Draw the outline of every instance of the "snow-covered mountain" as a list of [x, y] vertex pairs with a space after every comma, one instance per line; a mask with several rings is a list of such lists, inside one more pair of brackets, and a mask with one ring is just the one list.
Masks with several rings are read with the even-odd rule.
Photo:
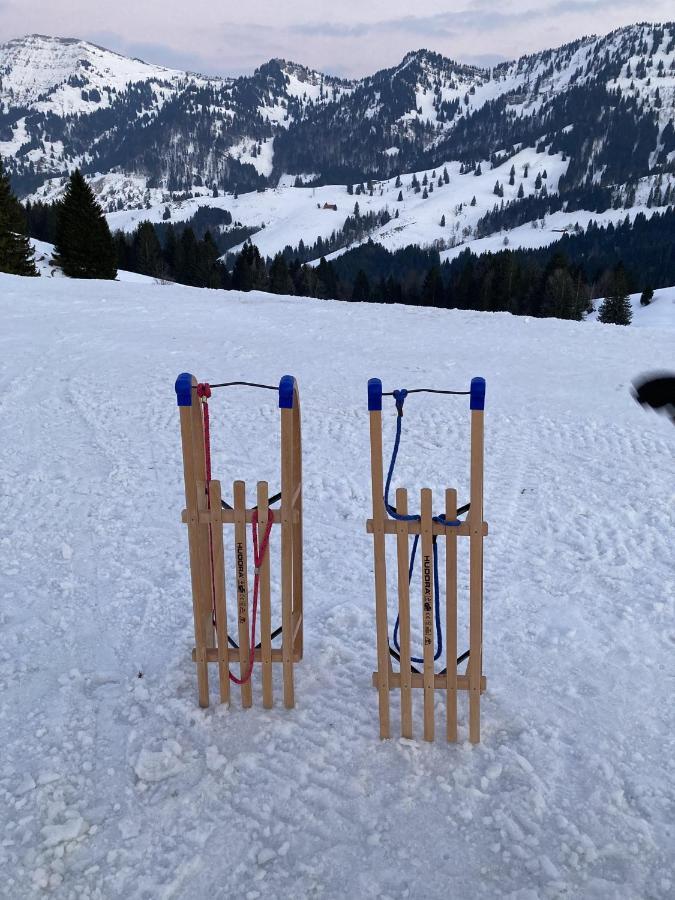
[[35, 188], [47, 178], [62, 175], [78, 165], [86, 171], [123, 171], [174, 188], [203, 184], [255, 186], [272, 174], [273, 136], [305, 113], [306, 109], [327, 103], [352, 89], [348, 83], [282, 60], [272, 60], [247, 79], [208, 77], [147, 64], [82, 41], [32, 35], [0, 45], [0, 153], [19, 187]]
[[387, 177], [455, 160], [471, 165], [482, 159], [501, 159], [530, 144], [571, 159], [563, 186], [571, 196], [604, 185], [623, 203], [637, 178], [672, 171], [675, 160], [675, 134], [672, 123], [675, 94], [675, 23], [631, 25], [603, 37], [588, 37], [487, 70], [460, 64], [425, 50], [409, 53], [400, 65], [350, 83], [280, 60], [271, 60], [250, 76], [235, 79], [198, 76], [132, 60], [84, 42], [32, 35], [0, 46], [0, 149], [18, 185], [25, 193], [79, 165], [91, 173], [119, 172], [141, 177], [150, 185], [181, 191], [201, 186], [243, 190], [275, 184], [282, 174], [312, 174], [324, 183]]
[[[113, 226], [129, 229], [143, 219], [185, 221], [202, 205], [228, 209], [243, 240], [249, 232], [265, 254], [322, 240], [314, 259], [369, 237], [392, 249], [410, 244], [433, 246], [451, 256], [470, 241], [478, 249], [549, 244], [567, 230], [585, 227], [592, 218], [604, 224], [675, 202], [675, 25], [638, 24], [601, 37], [589, 37], [488, 70], [464, 65], [425, 50], [409, 53], [400, 65], [349, 83], [282, 60], [270, 60], [251, 76], [234, 79], [199, 76], [135, 61], [81, 41], [32, 36], [0, 46], [0, 152], [17, 189], [31, 200], [53, 200], [62, 192], [66, 173], [76, 166], [84, 168]], [[375, 217], [356, 238], [341, 234], [357, 200], [362, 213]]]

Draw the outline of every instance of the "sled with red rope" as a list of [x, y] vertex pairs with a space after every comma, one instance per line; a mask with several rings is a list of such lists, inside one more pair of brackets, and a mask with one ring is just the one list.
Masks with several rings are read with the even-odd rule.
[[[273, 707], [273, 664], [281, 662], [284, 707], [294, 708], [294, 664], [303, 657], [303, 587], [302, 478], [300, 401], [297, 383], [291, 375], [283, 376], [278, 387], [250, 382], [200, 383], [191, 373], [180, 374], [175, 385], [180, 417], [186, 503], [181, 520], [187, 525], [193, 602], [195, 642], [192, 656], [197, 668], [199, 706], [209, 707], [208, 663], [218, 664], [220, 702], [230, 703], [230, 682], [240, 686], [242, 707], [253, 706], [252, 674], [256, 662], [261, 665], [262, 701], [265, 708]], [[223, 499], [220, 481], [212, 478], [211, 461], [210, 399], [213, 390], [240, 387], [278, 392], [281, 425], [281, 491], [270, 498], [267, 481], [257, 482], [255, 506], [247, 507], [245, 481], [234, 481], [231, 506]], [[280, 534], [280, 627], [272, 629], [271, 535], [278, 527]], [[227, 572], [226, 554], [231, 554], [236, 595], [237, 638], [228, 632], [226, 576]], [[249, 577], [248, 529], [252, 545], [253, 578]], [[255, 641], [259, 608], [260, 640]], [[238, 675], [229, 667], [238, 664]], [[272, 644], [280, 637], [280, 647]]]

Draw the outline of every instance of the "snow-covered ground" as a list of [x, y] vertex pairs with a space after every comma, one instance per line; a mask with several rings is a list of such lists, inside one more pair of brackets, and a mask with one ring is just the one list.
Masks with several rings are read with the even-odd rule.
[[[35, 239], [31, 239], [31, 244], [34, 248], [36, 269], [41, 277], [56, 278], [64, 278], [62, 270], [54, 264], [54, 245], [41, 241]], [[157, 279], [137, 273], [118, 270], [117, 280], [121, 282], [143, 284], [155, 284]]]
[[[630, 295], [632, 314], [631, 326], [665, 329], [675, 329], [675, 286], [656, 290], [650, 304], [642, 307], [640, 303], [641, 293]], [[587, 322], [597, 322], [598, 309], [603, 300], [594, 300], [594, 311], [585, 318]], [[675, 360], [670, 364], [675, 368]]]
[[[346, 185], [330, 185], [313, 188], [295, 188], [292, 179], [283, 176], [277, 187], [238, 195], [226, 194], [213, 198], [208, 191], [189, 200], [171, 201], [168, 195], [157, 188], [147, 193], [151, 208], [128, 208], [106, 215], [112, 230], [132, 231], [142, 221], [162, 222], [167, 205], [171, 212], [171, 221], [178, 223], [191, 218], [202, 205], [230, 210], [235, 222], [262, 229], [250, 238], [263, 255], [272, 256], [287, 245], [297, 247], [299, 240], [311, 246], [319, 236], [326, 239], [335, 231], [339, 231], [358, 203], [360, 213], [389, 211], [392, 220], [365, 236], [392, 250], [415, 244], [445, 248], [457, 243], [463, 250], [475, 237], [473, 232], [479, 219], [502, 200], [494, 194], [496, 181], [504, 187], [504, 202], [516, 199], [521, 183], [525, 197], [537, 193], [535, 186], [538, 173], [550, 193], [556, 192], [559, 179], [569, 164], [560, 157], [526, 148], [493, 170], [488, 161], [482, 161], [480, 176], [469, 172], [460, 175], [460, 163], [454, 162], [417, 172], [400, 174], [401, 184], [397, 187], [395, 178], [373, 183], [373, 194], [349, 195]], [[610, 211], [601, 215], [582, 211], [551, 217], [539, 228], [526, 227], [513, 232], [512, 246], [540, 246], [560, 239], [562, 228], [572, 228], [577, 221], [584, 228], [592, 218], [600, 223], [625, 219], [626, 210]], [[122, 190], [120, 182], [125, 177], [112, 174], [93, 179], [92, 185], [104, 204]], [[485, 249], [501, 247], [504, 235], [496, 235]], [[46, 196], [55, 199], [64, 188], [56, 183]], [[416, 194], [412, 186], [413, 175], [423, 188]], [[514, 185], [508, 184], [512, 165], [515, 169]], [[425, 200], [422, 192], [433, 183], [433, 189]], [[336, 205], [338, 210], [324, 209], [324, 204]], [[443, 181], [444, 169], [448, 171], [449, 183]], [[44, 199], [40, 191], [33, 199]]]
[[[675, 889], [675, 768], [673, 518], [674, 429], [666, 418], [645, 412], [630, 399], [630, 380], [643, 371], [673, 366], [672, 332], [482, 314], [202, 291], [183, 287], [0, 277], [0, 453], [0, 622], [0, 797], [3, 824], [0, 857], [3, 896], [75, 898], [405, 898], [671, 898]], [[468, 744], [464, 703], [458, 745], [420, 740], [420, 697], [415, 697], [417, 740], [378, 741], [377, 698], [370, 681], [375, 660], [371, 539], [364, 533], [370, 500], [365, 379], [378, 374], [386, 385], [464, 387], [475, 373], [487, 377], [485, 619], [487, 692], [482, 707], [482, 744]], [[299, 377], [304, 415], [306, 658], [297, 668], [297, 708], [282, 709], [277, 674], [275, 710], [261, 710], [259, 672], [255, 672], [255, 708], [197, 707], [186, 530], [180, 523], [183, 487], [174, 377], [185, 369], [211, 381], [243, 378], [271, 382], [287, 371]], [[412, 397], [408, 402], [398, 478], [412, 490], [456, 486], [467, 495], [468, 412], [463, 398]], [[233, 478], [278, 480], [278, 413], [268, 393], [234, 389], [213, 398], [215, 472], [229, 495]], [[396, 415], [385, 409], [385, 444], [390, 449]]]

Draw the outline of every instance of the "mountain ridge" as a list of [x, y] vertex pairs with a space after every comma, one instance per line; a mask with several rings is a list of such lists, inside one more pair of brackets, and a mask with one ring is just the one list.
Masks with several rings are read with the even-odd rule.
[[121, 173], [172, 192], [207, 187], [216, 191], [246, 191], [274, 186], [284, 173], [315, 183], [344, 183], [386, 178], [455, 160], [471, 167], [486, 159], [491, 166], [531, 145], [571, 158], [559, 190], [571, 193], [602, 187], [621, 203], [630, 198], [631, 182], [673, 171], [675, 142], [671, 121], [675, 110], [675, 23], [638, 23], [599, 37], [591, 35], [488, 68], [463, 64], [426, 48], [409, 51], [399, 64], [360, 79], [344, 80], [278, 57], [261, 64], [251, 76], [206, 76], [150, 64], [78, 39], [31, 35], [0, 44], [0, 153], [18, 190], [25, 196], [79, 166], [88, 174]]

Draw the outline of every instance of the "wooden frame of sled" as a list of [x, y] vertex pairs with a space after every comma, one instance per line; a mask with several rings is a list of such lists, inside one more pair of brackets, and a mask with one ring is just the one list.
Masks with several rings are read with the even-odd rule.
[[[280, 497], [270, 499], [267, 482], [257, 482], [255, 506], [247, 508], [246, 485], [244, 481], [233, 482], [233, 507], [222, 503], [221, 481], [206, 478], [210, 460], [207, 410], [205, 431], [205, 400], [199, 395], [197, 378], [185, 372], [176, 381], [177, 404], [179, 408], [184, 470], [186, 507], [181, 514], [188, 530], [195, 640], [192, 658], [196, 664], [199, 706], [209, 706], [208, 664], [218, 664], [220, 702], [230, 703], [230, 665], [238, 662], [241, 679], [250, 668], [249, 631], [249, 564], [247, 548], [247, 528], [256, 516], [259, 529], [267, 528], [271, 507]], [[260, 632], [253, 660], [262, 667], [262, 701], [265, 708], [273, 707], [273, 669], [275, 663], [281, 663], [283, 675], [283, 701], [286, 708], [294, 707], [294, 666], [303, 656], [303, 561], [301, 423], [298, 386], [293, 376], [283, 376], [278, 389], [281, 429], [281, 506], [273, 509], [274, 528], [280, 527], [281, 590], [280, 594], [281, 628], [272, 633], [272, 603], [270, 579], [270, 551], [265, 554], [254, 576], [259, 578]], [[226, 593], [226, 546], [236, 572], [238, 644], [228, 633]], [[240, 685], [242, 707], [250, 707], [254, 698], [250, 677]], [[247, 386], [277, 390], [271, 386], [234, 382], [213, 387]], [[281, 631], [281, 649], [272, 648], [272, 639]], [[226, 540], [225, 531], [233, 527], [232, 542]]]
[[[483, 619], [483, 543], [489, 527], [483, 518], [484, 420], [485, 380], [474, 377], [469, 393], [471, 414], [470, 505], [466, 521], [459, 523], [456, 489], [445, 490], [444, 509], [445, 524], [432, 514], [432, 490], [421, 489], [419, 521], [403, 521], [390, 518], [385, 504], [382, 434], [382, 382], [377, 378], [368, 382], [373, 513], [367, 524], [367, 532], [373, 535], [377, 642], [377, 670], [373, 674], [373, 685], [378, 689], [380, 738], [390, 738], [390, 690], [399, 689], [401, 701], [401, 736], [413, 738], [412, 688], [423, 689], [423, 734], [426, 741], [433, 741], [435, 733], [434, 699], [436, 689], [444, 690], [447, 700], [447, 741], [457, 741], [457, 691], [468, 691], [470, 742], [480, 742], [480, 696], [487, 688], [482, 669]], [[466, 673], [459, 673], [457, 663], [457, 540], [469, 538], [469, 653]], [[433, 538], [445, 542], [445, 619], [447, 668], [439, 674], [434, 667]], [[390, 651], [387, 606], [386, 537], [396, 535], [398, 603], [400, 630], [400, 664], [398, 673], [393, 670]], [[411, 535], [420, 535], [422, 578], [421, 603], [411, 598], [409, 585], [410, 539]], [[412, 669], [410, 621], [416, 606], [422, 618], [423, 664], [421, 673]], [[396, 492], [396, 511], [403, 516], [408, 513], [408, 491], [400, 487]]]

